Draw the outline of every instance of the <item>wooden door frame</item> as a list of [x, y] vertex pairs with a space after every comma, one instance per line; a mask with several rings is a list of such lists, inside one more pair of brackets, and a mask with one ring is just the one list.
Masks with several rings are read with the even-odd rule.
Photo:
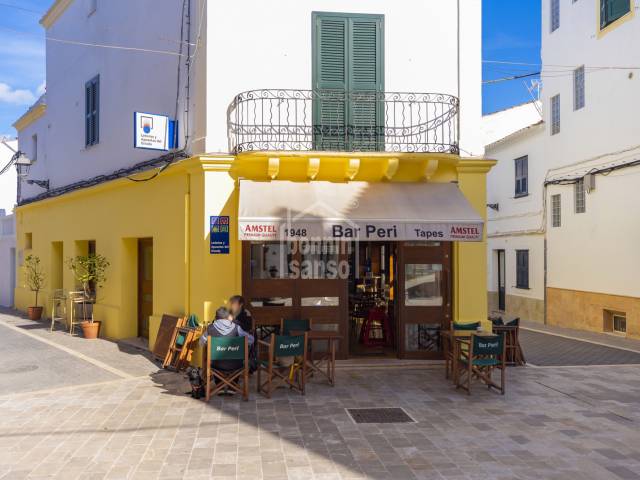
[[[152, 270], [153, 268], [154, 242], [152, 237], [147, 237], [143, 238], [138, 238], [137, 253], [137, 292], [138, 296], [137, 307], [137, 334], [139, 337], [148, 338], [149, 334], [149, 324], [146, 325], [146, 337], [142, 328], [142, 320], [143, 314], [142, 310], [143, 300], [141, 296], [142, 294], [142, 269], [144, 260], [142, 256], [143, 250], [145, 245], [150, 245], [152, 250]], [[154, 290], [153, 285], [153, 269], [151, 281], [152, 287], [152, 306], [153, 304], [153, 294]], [[152, 308], [151, 315], [153, 315], [153, 306]]]
[[[498, 283], [497, 287], [498, 293], [498, 310], [504, 312], [506, 309], [506, 277], [506, 256], [506, 251], [503, 249], [496, 250], [497, 254], [497, 277]], [[504, 285], [501, 293], [501, 280]], [[502, 262], [500, 261], [502, 256]]]
[[[258, 326], [263, 325], [278, 326], [281, 318], [311, 318], [314, 325], [327, 324], [338, 324], [339, 332], [343, 338], [340, 342], [337, 352], [337, 358], [344, 359], [348, 357], [348, 279], [251, 279], [251, 241], [242, 241], [242, 294]], [[303, 307], [300, 300], [305, 296], [337, 296], [340, 304], [336, 307]], [[254, 307], [250, 304], [253, 298], [259, 298], [277, 296], [293, 299], [291, 306], [281, 307]], [[301, 257], [300, 249], [296, 248], [292, 259], [300, 265]], [[347, 256], [343, 251], [340, 255], [340, 260], [348, 260]]]
[[443, 304], [439, 312], [434, 310], [432, 319], [425, 319], [425, 323], [439, 323], [441, 328], [449, 328], [452, 316], [454, 298], [452, 293], [453, 273], [453, 246], [452, 242], [441, 242], [439, 246], [409, 246], [412, 242], [398, 242], [397, 255], [397, 316], [397, 352], [399, 358], [432, 359], [439, 359], [443, 356], [441, 350], [434, 352], [409, 352], [405, 351], [406, 331], [406, 325], [421, 323], [408, 321], [409, 309], [427, 308], [429, 307], [406, 307], [404, 303], [405, 289], [405, 264], [410, 261], [409, 255], [413, 253], [417, 256], [423, 256], [415, 251], [411, 252], [409, 248], [421, 249], [422, 253], [431, 253], [416, 261], [438, 263], [443, 265], [443, 275], [441, 281], [441, 290], [443, 298]]

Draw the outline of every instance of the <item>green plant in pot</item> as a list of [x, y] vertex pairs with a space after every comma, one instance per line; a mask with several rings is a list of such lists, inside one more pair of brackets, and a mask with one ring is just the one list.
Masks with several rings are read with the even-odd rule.
[[28, 307], [28, 315], [31, 320], [40, 320], [42, 315], [43, 307], [38, 305], [38, 296], [45, 283], [45, 275], [43, 271], [40, 258], [36, 255], [30, 254], [25, 258], [24, 265], [25, 286], [35, 293], [35, 306]]
[[80, 255], [67, 259], [67, 265], [73, 273], [76, 280], [80, 285], [82, 289], [82, 312], [83, 320], [80, 324], [83, 332], [83, 336], [88, 339], [94, 339], [98, 337], [100, 323], [94, 320], [93, 309], [90, 317], [87, 317], [87, 304], [95, 304], [96, 298], [96, 290], [104, 285], [106, 281], [106, 271], [110, 264], [106, 258], [99, 254], [90, 254], [88, 255]]

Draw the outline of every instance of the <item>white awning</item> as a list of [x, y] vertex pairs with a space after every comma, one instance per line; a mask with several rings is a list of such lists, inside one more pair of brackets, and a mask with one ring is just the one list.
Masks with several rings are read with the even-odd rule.
[[337, 183], [317, 181], [307, 183], [286, 181], [257, 182], [243, 179], [240, 183], [239, 221], [239, 239], [244, 240], [328, 239], [338, 240], [409, 241], [482, 241], [483, 221], [454, 183], [377, 183], [359, 182]]

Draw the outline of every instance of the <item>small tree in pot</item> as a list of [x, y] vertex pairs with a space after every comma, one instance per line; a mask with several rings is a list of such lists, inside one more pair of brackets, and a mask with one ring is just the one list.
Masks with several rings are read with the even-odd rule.
[[35, 293], [35, 306], [28, 307], [28, 315], [31, 320], [39, 320], [42, 315], [43, 307], [38, 305], [38, 296], [45, 283], [45, 275], [42, 269], [40, 257], [30, 254], [25, 258], [24, 265], [25, 284], [31, 291]]
[[83, 331], [83, 336], [88, 339], [95, 339], [98, 335], [99, 323], [94, 321], [93, 312], [88, 320], [87, 318], [87, 303], [95, 303], [96, 299], [96, 293], [95, 289], [102, 287], [106, 280], [106, 271], [110, 264], [105, 257], [99, 254], [91, 254], [89, 255], [80, 255], [67, 259], [67, 265], [73, 273], [76, 280], [82, 287], [83, 295], [82, 302], [83, 322], [81, 322], [81, 327]]

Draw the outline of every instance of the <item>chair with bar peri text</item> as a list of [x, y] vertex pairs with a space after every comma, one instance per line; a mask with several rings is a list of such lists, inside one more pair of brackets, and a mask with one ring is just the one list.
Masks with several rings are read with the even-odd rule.
[[[206, 401], [209, 401], [210, 397], [226, 390], [241, 393], [244, 400], [248, 401], [249, 387], [249, 357], [248, 338], [244, 336], [230, 337], [217, 337], [209, 336], [207, 343], [206, 386]], [[224, 364], [232, 365], [232, 369], [221, 368]]]
[[[258, 340], [257, 391], [270, 398], [273, 391], [280, 386], [286, 386], [304, 395], [305, 391], [307, 363], [307, 333], [299, 335], [279, 335], [271, 334], [268, 341]], [[262, 379], [266, 373], [266, 379]]]

